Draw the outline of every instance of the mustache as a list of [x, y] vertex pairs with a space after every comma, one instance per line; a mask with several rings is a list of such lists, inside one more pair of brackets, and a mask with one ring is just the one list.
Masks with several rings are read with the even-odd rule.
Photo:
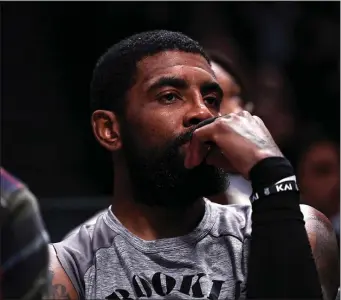
[[215, 121], [218, 117], [214, 117], [205, 120], [197, 124], [192, 127], [187, 131], [184, 133], [179, 135], [175, 140], [173, 145], [175, 146], [173, 147], [179, 147], [185, 144], [191, 140], [194, 132], [196, 130]]

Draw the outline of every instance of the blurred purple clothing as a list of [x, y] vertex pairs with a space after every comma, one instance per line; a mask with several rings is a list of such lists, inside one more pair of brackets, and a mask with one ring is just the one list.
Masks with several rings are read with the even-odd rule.
[[48, 250], [47, 245], [49, 241], [49, 237], [46, 231], [42, 220], [37, 202], [35, 197], [24, 184], [17, 179], [2, 168], [0, 168], [1, 192], [0, 212], [1, 236], [2, 247], [1, 250], [1, 281], [2, 295], [4, 299], [41, 299], [47, 286]]

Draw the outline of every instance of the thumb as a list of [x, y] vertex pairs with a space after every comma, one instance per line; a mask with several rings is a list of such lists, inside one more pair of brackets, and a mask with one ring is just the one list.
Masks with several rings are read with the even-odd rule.
[[217, 146], [213, 146], [206, 158], [206, 162], [208, 165], [212, 165], [216, 167], [221, 168], [225, 171], [230, 172], [234, 172], [236, 171], [228, 160]]
[[215, 129], [214, 123], [206, 125], [195, 130], [190, 141], [188, 149], [186, 153], [185, 162], [185, 168], [192, 168], [200, 164], [205, 158], [210, 148], [210, 147], [214, 145], [213, 139], [214, 135], [214, 127]]

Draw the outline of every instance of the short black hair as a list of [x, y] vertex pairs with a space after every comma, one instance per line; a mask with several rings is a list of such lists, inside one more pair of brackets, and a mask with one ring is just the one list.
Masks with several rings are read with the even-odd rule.
[[242, 73], [241, 70], [240, 66], [238, 66], [236, 62], [235, 62], [221, 51], [212, 49], [207, 49], [206, 52], [211, 62], [218, 64], [223, 70], [232, 76], [236, 83], [240, 86], [241, 90], [241, 100], [242, 100], [244, 104], [250, 101], [248, 94], [248, 85], [245, 78]]
[[124, 113], [125, 103], [125, 96], [130, 87], [134, 84], [137, 63], [144, 58], [161, 52], [170, 50], [179, 51], [201, 55], [210, 63], [209, 59], [200, 44], [189, 37], [182, 33], [164, 30], [156, 30], [152, 31], [148, 31], [136, 34], [124, 39], [110, 47], [105, 54], [100, 57], [94, 69], [90, 90], [92, 111], [99, 109], [111, 110], [119, 114]]

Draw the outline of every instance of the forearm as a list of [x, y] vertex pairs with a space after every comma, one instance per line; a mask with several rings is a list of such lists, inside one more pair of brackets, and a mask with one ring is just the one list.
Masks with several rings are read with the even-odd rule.
[[[305, 229], [303, 217], [299, 205], [299, 193], [292, 191], [287, 191], [260, 198], [253, 202], [252, 227], [252, 237], [249, 261], [247, 292], [247, 298], [252, 299], [269, 298], [273, 299], [288, 298], [322, 299], [320, 284], [307, 234]], [[271, 185], [288, 176], [294, 175], [293, 170], [288, 162], [282, 158], [267, 158], [256, 165], [250, 172], [250, 176], [255, 192]]]

